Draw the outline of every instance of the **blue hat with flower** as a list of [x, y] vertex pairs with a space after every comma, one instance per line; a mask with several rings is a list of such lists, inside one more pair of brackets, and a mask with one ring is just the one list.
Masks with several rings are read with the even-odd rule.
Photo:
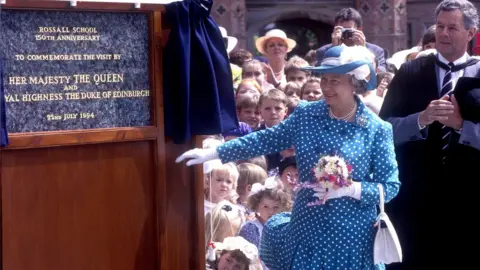
[[305, 67], [301, 69], [309, 71], [318, 74], [348, 74], [353, 76], [357, 79], [365, 82], [368, 90], [372, 90], [376, 89], [376, 74], [372, 64], [374, 60], [375, 55], [363, 46], [353, 46], [349, 47], [344, 45], [341, 45], [332, 47], [326, 51], [320, 66], [314, 67]]

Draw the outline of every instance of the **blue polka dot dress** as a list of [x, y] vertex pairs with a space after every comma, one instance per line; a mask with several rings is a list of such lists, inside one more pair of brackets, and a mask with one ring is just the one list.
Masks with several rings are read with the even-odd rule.
[[384, 269], [383, 265], [373, 265], [373, 242], [376, 231], [374, 226], [379, 198], [377, 186], [379, 182], [384, 186], [386, 202], [397, 195], [400, 185], [394, 150], [392, 129], [390, 124], [381, 120], [357, 98], [358, 106], [355, 121], [349, 122], [333, 119], [328, 116], [328, 106], [324, 100], [308, 103], [301, 103], [290, 117], [275, 127], [250, 134], [219, 146], [217, 150], [223, 162], [249, 158], [269, 153], [279, 152], [294, 145], [296, 149], [296, 155], [301, 182], [312, 180], [311, 171], [321, 155], [337, 153], [353, 166], [353, 179], [362, 183], [361, 199], [357, 200], [349, 197], [328, 200], [325, 205], [307, 206], [307, 203], [314, 201], [313, 190], [303, 189], [298, 192], [292, 212], [275, 215], [265, 224], [260, 246], [260, 257], [270, 270], [284, 270], [288, 269], [309, 270]]

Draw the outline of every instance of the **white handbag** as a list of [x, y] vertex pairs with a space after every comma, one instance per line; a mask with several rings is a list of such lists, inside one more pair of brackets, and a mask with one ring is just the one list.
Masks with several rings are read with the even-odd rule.
[[380, 213], [377, 218], [375, 225], [378, 229], [375, 239], [374, 244], [374, 264], [388, 264], [402, 261], [402, 252], [399, 240], [395, 230], [389, 218], [384, 210], [384, 194], [383, 185], [379, 183], [378, 188], [379, 188], [380, 200], [379, 209], [380, 207]]

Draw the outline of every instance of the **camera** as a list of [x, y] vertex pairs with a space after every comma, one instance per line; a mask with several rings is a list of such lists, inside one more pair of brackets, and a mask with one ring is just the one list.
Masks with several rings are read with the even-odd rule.
[[343, 28], [342, 31], [342, 39], [352, 39], [353, 35], [353, 34], [355, 31], [354, 29], [350, 28]]

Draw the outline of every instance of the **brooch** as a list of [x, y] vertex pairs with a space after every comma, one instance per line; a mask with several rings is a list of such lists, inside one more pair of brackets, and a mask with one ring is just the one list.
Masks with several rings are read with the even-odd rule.
[[360, 115], [357, 119], [357, 124], [362, 127], [366, 127], [368, 123], [368, 121], [366, 117], [362, 115]]

